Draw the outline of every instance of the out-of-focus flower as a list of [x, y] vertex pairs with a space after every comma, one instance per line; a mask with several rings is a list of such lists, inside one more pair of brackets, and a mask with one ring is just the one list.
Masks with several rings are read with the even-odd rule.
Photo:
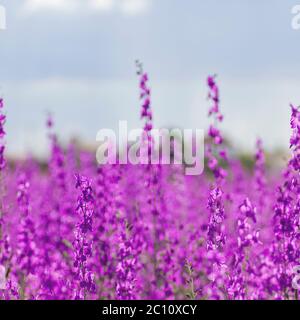
[[88, 178], [80, 175], [76, 175], [76, 188], [80, 190], [80, 194], [78, 198], [77, 207], [76, 211], [80, 217], [80, 222], [77, 224], [75, 232], [75, 240], [73, 244], [75, 251], [75, 257], [74, 266], [76, 270], [76, 276], [79, 284], [77, 289], [75, 299], [86, 299], [88, 293], [94, 293], [95, 291], [94, 275], [90, 269], [90, 260], [92, 256], [92, 236], [91, 238], [92, 231], [94, 208], [94, 196], [92, 186]]

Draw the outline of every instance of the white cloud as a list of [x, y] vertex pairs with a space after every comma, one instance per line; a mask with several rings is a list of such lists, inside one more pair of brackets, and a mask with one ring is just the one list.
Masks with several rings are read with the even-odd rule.
[[114, 0], [90, 0], [89, 4], [92, 9], [107, 11], [111, 10], [114, 6], [115, 3]]
[[24, 13], [30, 14], [42, 11], [47, 11], [52, 10], [64, 13], [75, 12], [80, 12], [88, 10], [95, 11], [112, 11], [115, 9], [125, 15], [136, 15], [144, 13], [149, 9], [150, 0], [26, 0], [22, 8]]
[[124, 14], [133, 15], [141, 14], [145, 12], [149, 9], [149, 4], [150, 6], [149, 0], [119, 0], [120, 2], [120, 8]]
[[68, 12], [72, 11], [77, 8], [78, 4], [78, 0], [26, 0], [26, 1], [23, 8], [25, 12], [30, 13], [31, 13], [42, 10], [55, 10], [59, 11]]

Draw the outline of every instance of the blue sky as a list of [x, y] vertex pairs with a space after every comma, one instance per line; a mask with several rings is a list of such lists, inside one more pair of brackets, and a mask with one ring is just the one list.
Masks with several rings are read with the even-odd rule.
[[298, 1], [280, 0], [50, 0], [0, 0], [7, 10], [7, 31], [0, 31], [0, 92], [5, 98], [8, 118], [7, 127], [8, 152], [22, 154], [28, 151], [41, 155], [48, 149], [44, 125], [46, 112], [54, 113], [58, 133], [65, 141], [72, 136], [79, 136], [90, 144], [94, 144], [97, 131], [102, 128], [116, 128], [119, 120], [128, 120], [130, 127], [140, 127], [138, 93], [134, 62], [136, 58], [142, 60], [149, 74], [153, 97], [153, 107], [156, 127], [173, 126], [189, 128], [208, 128], [205, 76], [217, 72], [221, 92], [222, 108], [225, 118], [222, 128], [239, 148], [251, 150], [257, 136], [261, 136], [268, 148], [281, 147], [287, 149], [289, 136], [289, 102], [300, 104], [300, 32], [291, 28], [291, 9]]

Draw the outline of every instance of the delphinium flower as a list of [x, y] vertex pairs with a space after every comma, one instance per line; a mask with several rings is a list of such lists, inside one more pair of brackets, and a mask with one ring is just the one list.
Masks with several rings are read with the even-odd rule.
[[22, 298], [26, 298], [27, 280], [30, 275], [34, 274], [39, 261], [38, 258], [38, 252], [36, 241], [35, 224], [31, 216], [30, 193], [30, 183], [25, 173], [21, 173], [18, 180], [17, 202], [18, 204], [20, 215], [20, 225], [18, 233], [18, 239], [16, 255], [16, 259], [15, 263], [17, 263], [15, 272], [19, 282], [20, 290], [20, 294]]
[[[178, 244], [173, 247], [181, 253], [175, 256], [185, 255], [184, 260], [180, 259], [181, 265], [188, 260], [194, 271], [194, 282], [196, 290], [197, 290], [199, 299], [205, 299], [211, 296], [211, 290], [208, 292], [210, 285], [207, 276], [211, 270], [209, 269], [213, 264], [220, 260], [214, 257], [220, 252], [215, 250], [207, 250], [207, 239], [208, 225], [210, 216], [210, 212], [207, 208], [210, 188], [211, 188], [212, 181], [207, 178], [207, 174], [203, 174], [199, 176], [184, 176], [185, 184], [185, 189], [182, 190], [186, 202], [184, 210], [181, 212], [182, 216], [177, 236], [181, 241], [181, 247], [177, 248]], [[185, 272], [184, 277], [185, 290], [187, 290], [185, 282], [189, 276], [186, 272], [187, 268], [184, 268]], [[176, 187], [180, 189], [180, 185]], [[182, 242], [183, 238], [186, 241]]]
[[4, 156], [5, 146], [3, 143], [3, 138], [4, 138], [6, 133], [5, 132], [4, 126], [6, 121], [6, 116], [3, 112], [4, 104], [4, 102], [2, 98], [0, 98], [0, 173], [4, 168], [6, 163], [5, 160]]
[[208, 228], [207, 239], [207, 246], [208, 250], [216, 250], [224, 247], [226, 238], [224, 234], [224, 227], [223, 223], [225, 216], [223, 200], [223, 193], [220, 188], [216, 187], [210, 193], [208, 201], [208, 208], [210, 212], [210, 219]]
[[135, 284], [135, 271], [137, 252], [134, 247], [132, 235], [130, 233], [134, 230], [127, 224], [122, 183], [125, 171], [125, 167], [115, 164], [99, 166], [97, 171], [96, 196], [95, 221], [97, 233], [94, 237], [98, 259], [100, 263], [96, 263], [97, 271], [100, 277], [98, 283], [100, 287], [97, 294], [101, 299], [103, 295], [108, 298], [114, 298], [130, 300], [135, 298], [134, 292]]
[[[155, 164], [151, 163], [152, 157], [155, 153], [155, 142], [152, 134], [153, 124], [153, 118], [151, 106], [151, 91], [148, 85], [149, 78], [147, 73], [143, 69], [143, 65], [137, 60], [137, 75], [139, 76], [140, 98], [142, 102], [141, 111], [141, 119], [145, 121], [141, 141], [140, 152], [142, 159], [142, 167], [145, 163], [144, 176], [144, 187], [146, 191], [145, 198], [145, 202], [142, 206], [141, 210], [146, 212], [145, 215], [142, 211], [142, 216], [148, 216], [149, 222], [147, 226], [148, 231], [145, 239], [148, 246], [147, 249], [152, 261], [153, 268], [151, 272], [152, 278], [150, 282], [149, 293], [150, 297], [155, 298], [162, 298], [162, 292], [158, 290], [159, 283], [163, 283], [166, 288], [168, 286], [163, 269], [164, 260], [160, 258], [166, 254], [166, 248], [162, 244], [166, 241], [165, 236], [165, 221], [160, 213], [162, 209], [164, 198], [161, 186], [161, 163]], [[171, 290], [167, 289], [168, 293]]]
[[8, 260], [7, 251], [10, 246], [9, 243], [9, 237], [8, 235], [4, 233], [3, 227], [4, 219], [4, 202], [3, 204], [5, 190], [4, 188], [3, 171], [5, 167], [6, 163], [4, 155], [5, 147], [4, 141], [3, 141], [6, 134], [5, 131], [4, 127], [6, 120], [6, 116], [3, 112], [4, 104], [4, 102], [2, 98], [0, 98], [0, 266], [4, 266]]
[[[65, 177], [65, 171], [64, 169], [65, 163], [63, 151], [60, 146], [58, 142], [57, 136], [53, 133], [50, 132], [49, 136], [51, 141], [51, 157], [52, 159], [50, 165], [51, 165], [52, 173], [53, 174], [55, 178], [55, 182], [58, 186], [64, 190], [65, 190], [66, 186]], [[54, 123], [53, 125], [53, 120], [50, 115], [47, 120], [47, 125], [49, 130], [52, 130]]]
[[8, 279], [11, 267], [12, 251], [12, 249], [10, 245], [10, 240], [8, 236], [9, 235], [4, 235], [0, 241], [0, 294], [0, 301], [2, 295], [3, 299], [9, 299], [10, 294], [9, 285]]
[[145, 120], [144, 131], [149, 132], [153, 129], [152, 120], [151, 99], [151, 91], [148, 85], [148, 74], [143, 71], [143, 66], [141, 62], [137, 61], [136, 62], [137, 70], [137, 74], [140, 78], [140, 98], [142, 102], [141, 116], [142, 117], [140, 118]]
[[223, 114], [220, 112], [219, 105], [220, 100], [219, 93], [219, 89], [217, 85], [215, 80], [216, 76], [208, 76], [207, 82], [209, 89], [208, 99], [211, 103], [211, 106], [209, 110], [209, 117], [213, 117], [213, 121], [214, 123], [210, 125], [208, 132], [208, 136], [210, 137], [212, 142], [207, 144], [206, 153], [209, 168], [214, 175], [216, 179], [222, 179], [228, 174], [220, 165], [220, 160], [227, 160], [227, 153], [225, 149], [221, 149], [220, 147], [223, 143], [224, 139], [220, 131], [217, 126], [217, 124], [222, 122], [224, 118]]
[[247, 197], [239, 207], [240, 216], [237, 222], [237, 246], [236, 251], [233, 256], [231, 264], [231, 269], [230, 278], [228, 286], [228, 293], [232, 299], [243, 300], [249, 298], [247, 295], [249, 290], [248, 286], [250, 281], [246, 278], [251, 276], [252, 269], [250, 267], [251, 262], [248, 260], [251, 260], [251, 250], [252, 246], [256, 244], [261, 243], [259, 239], [259, 231], [254, 229], [254, 224], [255, 226], [257, 220], [256, 216], [257, 210], [252, 204], [250, 200]]
[[[74, 196], [75, 191], [72, 183], [74, 171], [72, 173], [68, 170], [74, 169], [74, 160], [76, 163], [76, 155], [74, 154], [75, 159], [68, 159], [58, 139], [57, 135], [53, 132], [54, 122], [50, 115], [47, 120], [47, 125], [49, 132], [49, 136], [51, 145], [51, 149], [49, 165], [49, 169], [51, 177], [51, 181], [48, 186], [52, 189], [51, 195], [52, 197], [51, 202], [53, 211], [52, 215], [54, 218], [53, 222], [58, 230], [57, 236], [55, 240], [57, 245], [61, 251], [68, 250], [68, 249], [64, 244], [64, 240], [71, 241], [73, 234], [73, 227], [74, 221], [72, 211], [73, 213], [73, 204], [76, 199]], [[63, 196], [64, 201], [60, 201]]]
[[133, 240], [130, 234], [129, 226], [126, 222], [126, 220], [122, 219], [121, 231], [119, 239], [118, 264], [117, 263], [116, 274], [117, 280], [116, 284], [116, 288], [117, 298], [121, 300], [131, 300], [135, 299], [135, 293], [136, 271], [136, 259], [135, 255], [134, 250]]
[[75, 232], [75, 239], [73, 243], [75, 257], [74, 266], [76, 270], [76, 276], [78, 283], [76, 291], [75, 299], [86, 299], [89, 293], [94, 293], [95, 291], [94, 275], [90, 270], [90, 266], [92, 254], [92, 236], [93, 226], [94, 204], [94, 195], [90, 180], [84, 176], [76, 175], [76, 188], [80, 189], [80, 194], [78, 198], [77, 208], [77, 212], [80, 218], [80, 222], [77, 224]]
[[121, 180], [123, 175], [123, 167], [118, 164], [111, 164], [98, 167], [98, 177], [96, 185], [96, 196], [97, 194], [95, 213], [95, 227], [97, 231], [94, 237], [97, 259], [95, 265], [97, 269], [99, 288], [98, 295], [101, 298], [104, 294], [106, 298], [112, 299], [116, 297], [116, 279], [117, 267], [120, 257], [118, 253], [119, 240], [123, 226], [121, 222], [125, 217], [125, 212], [123, 202], [123, 193]]
[[[211, 189], [208, 201], [208, 208], [210, 212], [210, 219], [208, 227], [208, 235], [207, 244], [208, 250], [214, 250], [222, 248], [225, 243], [224, 226], [223, 222], [225, 217], [223, 199], [223, 191], [220, 184], [226, 175], [226, 171], [220, 166], [219, 161], [216, 155], [214, 155], [213, 149], [222, 144], [223, 140], [222, 135], [215, 125], [211, 125], [208, 134], [212, 139], [212, 143], [207, 145], [206, 154], [208, 161], [208, 167], [213, 173], [216, 180], [215, 184]], [[207, 81], [209, 89], [209, 93], [208, 97], [212, 104], [209, 110], [209, 116], [214, 116], [215, 122], [220, 122], [223, 120], [223, 116], [220, 112], [219, 107], [219, 90], [215, 80], [215, 76], [209, 76]], [[222, 149], [220, 153], [224, 159], [226, 153]]]
[[[72, 181], [71, 172], [67, 170], [75, 169], [74, 164], [76, 161], [76, 155], [71, 144], [71, 151], [75, 159], [72, 160], [66, 156], [64, 150], [59, 142], [56, 134], [52, 131], [55, 123], [50, 115], [47, 120], [47, 124], [49, 131], [49, 135], [51, 146], [51, 154], [49, 163], [49, 167], [52, 180], [50, 186], [56, 185], [52, 193], [54, 210], [57, 214], [57, 220], [56, 222], [60, 232], [60, 237], [67, 237], [68, 242], [72, 233], [72, 226], [74, 222], [72, 212], [73, 207], [72, 205], [75, 200], [73, 193], [68, 191], [74, 191], [73, 184], [69, 182]], [[60, 201], [62, 197], [64, 197], [64, 202]], [[61, 239], [57, 240], [61, 242]]]
[[[5, 146], [3, 140], [5, 136], [5, 132], [4, 127], [6, 121], [6, 117], [3, 113], [4, 103], [2, 98], [0, 98], [0, 242], [2, 238], [3, 211], [3, 194], [4, 190], [3, 181], [3, 176], [2, 172], [6, 164], [4, 156]], [[1, 250], [1, 245], [0, 248]]]
[[266, 196], [266, 186], [265, 165], [265, 155], [263, 147], [262, 140], [261, 139], [257, 139], [256, 145], [255, 162], [255, 188], [257, 192], [258, 197], [258, 201], [261, 209], [263, 209], [265, 204]]
[[[142, 63], [136, 60], [137, 74], [139, 78], [139, 83], [141, 106], [141, 119], [145, 121], [145, 122], [141, 139], [141, 144], [139, 150], [139, 154], [144, 156], [145, 160], [149, 163], [142, 168], [141, 166], [141, 174], [144, 175], [142, 184], [143, 188], [147, 189], [147, 193], [142, 195], [140, 206], [140, 214], [143, 219], [149, 218], [149, 212], [153, 212], [152, 180], [153, 182], [153, 167], [150, 162], [150, 159], [153, 146], [153, 138], [151, 134], [151, 131], [153, 127], [152, 121], [153, 119], [151, 108], [151, 91], [148, 85], [149, 78], [147, 73], [144, 72]], [[140, 220], [142, 227], [143, 231], [141, 230], [144, 237], [144, 241], [148, 247], [151, 242], [151, 239], [149, 239], [149, 234], [148, 232], [153, 222], [152, 214], [150, 220], [151, 225], [147, 225], [147, 221]], [[148, 250], [150, 248], [145, 248]]]
[[166, 203], [162, 180], [162, 169], [161, 165], [157, 165], [153, 170], [153, 179], [151, 183], [152, 187], [152, 202], [148, 203], [153, 206], [151, 212], [153, 220], [153, 258], [155, 278], [153, 285], [162, 289], [156, 291], [153, 298], [166, 299], [172, 299], [174, 294], [172, 284], [173, 277], [172, 273], [174, 270], [172, 252], [173, 251], [169, 244], [174, 240], [171, 235], [173, 223], [168, 218], [166, 212]]
[[51, 146], [51, 151], [49, 163], [49, 168], [51, 179], [51, 183], [49, 183], [49, 188], [53, 191], [49, 193], [51, 199], [50, 203], [52, 207], [51, 209], [51, 221], [47, 221], [56, 226], [58, 231], [55, 235], [55, 239], [51, 239], [54, 243], [57, 248], [62, 246], [62, 232], [63, 224], [62, 220], [64, 219], [63, 212], [62, 208], [67, 201], [62, 202], [60, 198], [64, 197], [65, 201], [68, 194], [66, 188], [65, 160], [63, 151], [58, 141], [56, 134], [52, 132], [54, 124], [53, 120], [50, 115], [47, 120], [47, 126], [49, 130], [49, 135]]
[[[144, 180], [144, 170], [146, 169], [139, 166], [129, 164], [124, 168], [122, 181], [123, 187], [123, 202], [125, 213], [127, 227], [130, 232], [130, 240], [132, 244], [136, 264], [135, 265], [136, 274], [135, 289], [135, 295], [137, 299], [143, 299], [147, 297], [145, 293], [145, 286], [148, 286], [147, 282], [150, 277], [147, 278], [146, 268], [150, 273], [150, 264], [145, 258], [148, 252], [149, 224], [149, 213], [146, 209], [146, 196], [143, 190]], [[124, 230], [124, 226], [120, 231]]]
[[[122, 176], [123, 178], [125, 168], [117, 164], [113, 164], [109, 165], [106, 165], [98, 171], [102, 177], [102, 183], [103, 187], [100, 193], [105, 196], [105, 202], [102, 203], [102, 212], [97, 217], [97, 228], [99, 231], [99, 239], [97, 243], [100, 262], [99, 270], [101, 270], [101, 287], [102, 295], [105, 291], [106, 296], [111, 299], [116, 297], [117, 270], [117, 266], [122, 258], [118, 253], [119, 247], [119, 241], [120, 237], [123, 232], [123, 222], [126, 216], [125, 208], [124, 207], [123, 195]], [[97, 200], [101, 206], [101, 197]]]
[[96, 197], [95, 197], [94, 226], [95, 231], [93, 235], [94, 246], [95, 250], [94, 267], [97, 274], [97, 279], [98, 289], [97, 294], [100, 299], [104, 298], [113, 299], [116, 295], [116, 270], [118, 262], [120, 258], [118, 251], [119, 239], [122, 227], [119, 221], [124, 219], [125, 215], [123, 205], [123, 198], [121, 181], [122, 175], [122, 167], [118, 164], [107, 164], [103, 165], [99, 165], [97, 169], [97, 176], [95, 190]]
[[290, 141], [290, 147], [292, 151], [292, 155], [284, 175], [284, 183], [279, 189], [277, 201], [275, 208], [274, 223], [275, 221], [274, 232], [277, 240], [273, 242], [273, 258], [277, 268], [277, 274], [278, 288], [282, 293], [281, 298], [289, 299], [294, 292], [291, 288], [292, 274], [292, 268], [299, 264], [300, 254], [300, 235], [299, 231], [300, 225], [300, 220], [299, 216], [300, 208], [300, 182], [299, 178], [300, 162], [300, 112], [298, 108], [291, 105], [291, 122], [292, 133]]
[[220, 111], [219, 106], [220, 99], [219, 96], [219, 90], [215, 80], [215, 76], [209, 76], [207, 80], [209, 91], [208, 98], [211, 103], [211, 106], [209, 110], [209, 116], [213, 116], [214, 120], [214, 124], [209, 127], [208, 134], [211, 140], [206, 149], [206, 155], [208, 163], [208, 167], [213, 174], [215, 181], [214, 181], [209, 194], [207, 207], [210, 214], [207, 230], [207, 251], [218, 251], [220, 255], [217, 260], [214, 260], [214, 254], [210, 253], [211, 262], [217, 271], [214, 272], [213, 283], [216, 288], [216, 297], [221, 287], [223, 293], [227, 298], [227, 291], [226, 293], [224, 274], [223, 270], [227, 268], [225, 257], [223, 256], [222, 252], [224, 248], [226, 239], [224, 219], [225, 221], [224, 194], [223, 187], [227, 173], [225, 169], [221, 167], [221, 161], [227, 160], [227, 153], [225, 149], [221, 149], [221, 145], [223, 144], [223, 138], [221, 133], [216, 124], [223, 121], [223, 116]]
[[[190, 181], [186, 181], [184, 173], [184, 167], [180, 165], [172, 164], [170, 165], [163, 165], [159, 179], [159, 190], [161, 190], [161, 194], [158, 194], [156, 198], [160, 201], [158, 221], [158, 225], [164, 230], [158, 232], [158, 236], [160, 246], [158, 259], [160, 275], [159, 279], [164, 295], [157, 295], [162, 299], [181, 299], [186, 297], [185, 293], [188, 275], [186, 265], [187, 259], [198, 257], [199, 247], [197, 244], [196, 253], [192, 252], [193, 235], [199, 230], [198, 225], [199, 221], [196, 217], [199, 215], [193, 209], [189, 210], [188, 206], [198, 195], [197, 191], [195, 198], [188, 194], [188, 190], [193, 190], [192, 185]], [[194, 221], [192, 225], [186, 221]], [[196, 218], [189, 214], [194, 213]], [[182, 288], [177, 291], [176, 288]], [[198, 239], [195, 235], [194, 239]]]
[[0, 254], [0, 265], [5, 266], [9, 263], [12, 257], [12, 249], [10, 243], [10, 239], [8, 235], [6, 234], [5, 234], [0, 241], [1, 249]]
[[[73, 203], [76, 201], [74, 187], [67, 180], [65, 170], [66, 165], [64, 153], [58, 142], [57, 136], [53, 132], [54, 122], [50, 115], [47, 119], [47, 125], [51, 146], [50, 158], [48, 163], [47, 178], [43, 185], [43, 190], [38, 210], [38, 220], [37, 236], [39, 243], [43, 244], [40, 248], [40, 259], [39, 274], [41, 282], [39, 297], [43, 299], [59, 299], [68, 298], [71, 296], [68, 292], [69, 278], [73, 276], [72, 271], [72, 250], [73, 230], [75, 222], [73, 207]], [[72, 188], [72, 192], [68, 191]]]
[[100, 299], [104, 293], [102, 292], [105, 288], [105, 283], [106, 273], [110, 257], [109, 256], [108, 247], [109, 249], [109, 242], [106, 235], [107, 224], [107, 220], [108, 192], [107, 188], [108, 188], [104, 165], [100, 165], [97, 169], [96, 179], [95, 184], [95, 190], [96, 198], [95, 196], [94, 227], [93, 239], [95, 246], [95, 263], [94, 267], [97, 272], [98, 280], [97, 278], [98, 286], [98, 295]]

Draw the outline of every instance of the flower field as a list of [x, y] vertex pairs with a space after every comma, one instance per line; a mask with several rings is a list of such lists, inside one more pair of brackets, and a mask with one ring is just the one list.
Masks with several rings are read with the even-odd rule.
[[[207, 80], [208, 92], [208, 114], [211, 124], [208, 129], [205, 147], [205, 170], [203, 174], [192, 176], [184, 175], [184, 165], [152, 165], [114, 164], [96, 165], [95, 153], [81, 150], [71, 143], [65, 148], [59, 142], [52, 119], [48, 119], [50, 157], [45, 167], [32, 158], [12, 163], [6, 161], [5, 150], [5, 111], [5, 101], [0, 100], [0, 156], [1, 184], [0, 191], [0, 299], [13, 300], [118, 299], [122, 300], [145, 299], [202, 299], [215, 300], [298, 299], [297, 268], [300, 256], [300, 109], [291, 105], [291, 131], [290, 148], [290, 159], [281, 172], [276, 173], [267, 169], [262, 141], [258, 139], [253, 156], [255, 165], [250, 171], [245, 169], [238, 158], [228, 152], [221, 129], [223, 118], [216, 76], [209, 76]], [[155, 124], [151, 108], [151, 94], [146, 73], [140, 68], [138, 73], [140, 86], [141, 112], [141, 124], [148, 141], [152, 141], [151, 130]], [[149, 143], [149, 155], [153, 152]]]

